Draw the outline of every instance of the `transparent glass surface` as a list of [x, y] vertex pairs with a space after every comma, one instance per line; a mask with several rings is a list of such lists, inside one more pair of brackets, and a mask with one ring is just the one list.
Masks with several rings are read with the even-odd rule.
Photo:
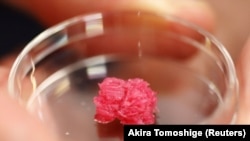
[[9, 88], [11, 95], [27, 106], [27, 109], [37, 116], [58, 136], [60, 141], [101, 140], [122, 140], [122, 125], [117, 121], [107, 124], [100, 124], [94, 121], [95, 110], [95, 106], [93, 102], [93, 97], [97, 95], [99, 90], [98, 85], [104, 78], [111, 77], [115, 77], [126, 80], [132, 78], [141, 78], [148, 82], [153, 90], [157, 92], [157, 106], [159, 110], [156, 114], [156, 124], [231, 124], [236, 114], [238, 89], [234, 65], [228, 53], [221, 43], [216, 40], [213, 36], [200, 28], [180, 19], [167, 15], [160, 15], [138, 11], [123, 11], [125, 12], [107, 13], [96, 13], [75, 17], [48, 29], [42, 33], [29, 43], [20, 54], [13, 65], [9, 78]]

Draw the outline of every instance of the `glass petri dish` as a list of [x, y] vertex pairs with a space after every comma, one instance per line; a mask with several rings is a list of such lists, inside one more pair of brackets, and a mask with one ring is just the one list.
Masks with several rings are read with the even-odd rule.
[[139, 11], [121, 11], [123, 12], [96, 13], [81, 15], [65, 21], [46, 30], [30, 42], [17, 57], [12, 67], [8, 81], [10, 94], [27, 107], [29, 111], [40, 118], [49, 128], [53, 132], [63, 141], [92, 140], [120, 140], [124, 131], [118, 120], [108, 124], [99, 124], [94, 119], [96, 108], [92, 98], [98, 95], [98, 84], [108, 77], [114, 77], [122, 79], [140, 78], [148, 82], [150, 86], [157, 94], [157, 103], [156, 124], [232, 124], [237, 114], [237, 105], [238, 87], [237, 78], [233, 62], [225, 47], [211, 34], [196, 26], [183, 20], [170, 15], [163, 15]]

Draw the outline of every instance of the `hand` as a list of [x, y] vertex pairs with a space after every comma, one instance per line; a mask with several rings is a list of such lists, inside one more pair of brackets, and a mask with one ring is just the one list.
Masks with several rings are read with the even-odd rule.
[[[151, 11], [155, 11], [163, 13], [170, 13], [180, 17], [196, 24], [211, 32], [213, 31], [215, 21], [214, 18], [213, 12], [207, 4], [203, 1], [185, 1], [185, 0], [176, 2], [175, 0], [158, 0], [157, 2], [154, 0], [116, 0], [116, 1], [108, 0], [99, 1], [97, 0], [67, 0], [63, 1], [55, 0], [10, 0], [9, 3], [22, 8], [35, 16], [45, 25], [50, 26], [68, 18], [85, 13], [98, 11], [100, 9], [104, 11], [126, 9], [138, 9]], [[33, 117], [21, 106], [15, 101], [11, 99], [7, 96], [6, 83], [7, 78], [11, 61], [14, 57], [9, 57], [4, 60], [0, 69], [0, 74], [7, 74], [0, 76], [1, 89], [0, 102], [0, 140], [16, 141], [17, 140], [55, 141], [56, 139], [40, 122], [39, 120]], [[250, 50], [250, 41], [243, 50], [243, 52], [238, 62], [237, 69], [240, 80], [241, 98], [239, 114], [237, 121], [237, 123], [250, 123], [250, 111], [248, 108], [248, 104], [250, 107], [250, 94], [248, 97], [250, 90], [247, 86], [250, 80], [250, 64], [248, 65]], [[109, 2], [112, 1], [112, 4]]]
[[237, 121], [238, 124], [250, 124], [250, 109], [249, 111], [250, 105], [250, 90], [249, 86], [250, 82], [250, 61], [249, 63], [250, 57], [250, 38], [249, 38], [242, 50], [239, 58], [237, 61], [236, 67], [239, 79], [240, 90], [239, 101], [239, 109]]

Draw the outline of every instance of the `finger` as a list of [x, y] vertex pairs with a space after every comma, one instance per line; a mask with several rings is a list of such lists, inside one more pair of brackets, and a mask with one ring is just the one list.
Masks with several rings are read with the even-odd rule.
[[56, 0], [8, 0], [13, 4], [21, 6], [26, 9], [33, 14], [44, 23], [47, 25], [51, 25], [80, 14], [92, 12], [106, 11], [127, 10], [149, 11], [154, 12], [166, 13], [173, 14], [196, 24], [210, 31], [214, 28], [214, 14], [208, 4], [204, 1], [190, 0], [191, 1], [181, 0], [177, 1], [173, 0], [122, 0], [112, 1], [114, 0], [66, 0], [62, 1]]
[[0, 88], [1, 92], [0, 90], [0, 95], [4, 94], [8, 94], [7, 86], [7, 82], [6, 82], [8, 79], [9, 72], [9, 68], [5, 67], [7, 68], [3, 67], [0, 67], [0, 75], [1, 73], [0, 78]]
[[250, 82], [250, 43], [250, 37], [247, 42], [240, 55], [240, 57], [237, 63], [237, 68], [239, 79], [240, 88], [239, 103], [239, 109], [237, 123], [244, 124], [249, 124], [250, 122], [250, 109], [249, 111], [250, 103], [250, 86], [249, 88]]
[[[16, 3], [23, 6], [27, 9], [45, 24], [49, 26], [55, 24], [64, 20], [80, 14], [93, 12], [104, 11], [116, 11], [116, 12], [125, 10], [143, 11], [161, 13], [161, 14], [166, 13], [172, 14], [187, 20], [196, 24], [204, 28], [209, 31], [212, 31], [214, 24], [214, 16], [212, 11], [205, 1], [190, 1], [182, 0], [177, 2], [173, 0], [158, 0], [157, 2], [153, 0], [117, 0], [119, 1], [104, 0], [100, 1], [96, 0], [66, 0], [62, 2], [57, 0], [47, 0], [43, 1], [39, 0], [21, 0], [23, 1], [12, 0], [12, 3]], [[163, 34], [159, 34], [159, 31], [153, 38], [157, 44], [152, 45], [151, 43], [147, 42], [142, 42], [142, 45], [149, 44], [156, 47], [142, 47], [145, 51], [165, 56], [169, 56], [179, 58], [185, 58], [190, 56], [195, 53], [197, 49], [191, 46], [186, 43], [179, 41], [175, 41], [175, 39], [170, 39]], [[113, 52], [113, 50], [117, 50], [121, 51], [123, 50], [131, 52], [133, 48], [137, 48], [138, 42], [135, 38], [130, 40], [126, 40], [126, 35], [122, 35], [118, 36], [114, 34], [112, 35], [108, 34], [107, 35], [105, 31], [105, 35], [99, 38], [93, 38], [93, 40], [88, 42], [88, 48], [93, 50], [89, 52], [99, 53], [103, 50], [110, 52]], [[202, 43], [204, 39], [196, 39], [200, 37], [194, 32], [187, 28], [181, 27], [175, 23], [171, 23], [164, 27], [163, 21], [158, 19], [157, 20], [146, 20], [147, 23], [151, 22], [151, 24], [159, 30], [163, 27], [166, 28], [161, 31], [167, 30], [171, 30], [176, 33], [185, 35], [195, 39]], [[99, 46], [100, 42], [96, 42], [97, 40], [103, 42], [108, 42], [112, 41], [113, 44], [109, 45], [109, 47], [104, 43], [105, 46]], [[119, 21], [121, 18], [113, 17], [112, 21]], [[152, 40], [152, 37], [147, 37], [148, 42]], [[134, 19], [128, 18], [127, 21], [135, 21]], [[121, 38], [126, 43], [119, 42]], [[108, 28], [109, 21], [104, 28]], [[108, 18], [104, 20], [108, 22]], [[119, 48], [116, 46], [119, 44]], [[116, 38], [111, 38], [113, 36]], [[169, 39], [166, 41], [167, 37]], [[95, 48], [91, 47], [94, 46]]]
[[[56, 137], [47, 129], [44, 126], [40, 121], [29, 114], [25, 109], [25, 108], [19, 105], [16, 100], [12, 99], [8, 96], [6, 86], [5, 88], [2, 84], [1, 86], [0, 101], [0, 132], [0, 140], [11, 141], [26, 141], [30, 140], [43, 141], [56, 141]], [[2, 75], [0, 78], [0, 82], [5, 85], [6, 77], [6, 75]], [[4, 74], [8, 73], [7, 70], [8, 69], [0, 68], [0, 74]]]

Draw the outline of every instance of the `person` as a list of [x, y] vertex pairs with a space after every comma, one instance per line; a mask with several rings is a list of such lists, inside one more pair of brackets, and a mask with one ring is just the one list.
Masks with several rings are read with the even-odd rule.
[[[213, 31], [216, 23], [213, 10], [207, 5], [205, 1], [189, 1], [181, 0], [183, 1], [165, 0], [118, 0], [114, 1], [110, 0], [66, 0], [62, 1], [54, 0], [5, 0], [7, 3], [26, 11], [35, 17], [44, 25], [48, 27], [71, 17], [85, 13], [99, 11], [124, 10], [137, 9], [172, 14], [194, 23], [211, 32]], [[7, 85], [7, 79], [11, 64], [16, 55], [17, 54], [13, 54], [3, 59], [0, 68], [0, 90], [1, 88], [0, 97], [0, 140], [5, 141], [18, 141], [22, 140], [33, 141], [56, 141], [55, 137], [46, 129], [45, 125], [41, 124], [39, 120], [30, 115], [23, 106], [18, 104], [19, 103], [8, 96]], [[236, 67], [240, 85], [239, 106], [238, 116], [236, 120], [237, 124], [250, 124], [250, 87], [247, 86], [250, 84], [250, 66], [249, 62], [250, 58], [250, 40], [248, 40], [242, 49], [238, 59], [236, 61]]]

